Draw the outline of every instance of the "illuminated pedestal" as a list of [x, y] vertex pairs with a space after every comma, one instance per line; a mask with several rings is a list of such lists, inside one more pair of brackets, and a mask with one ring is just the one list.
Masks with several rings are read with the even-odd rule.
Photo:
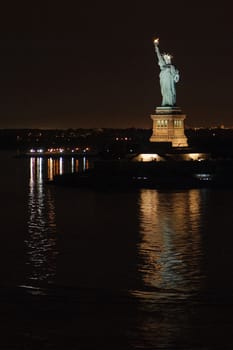
[[186, 114], [182, 114], [180, 107], [156, 107], [156, 114], [150, 116], [153, 121], [153, 133], [150, 139], [150, 142], [171, 142], [173, 147], [188, 147], [187, 139], [184, 133], [184, 119], [186, 118]]

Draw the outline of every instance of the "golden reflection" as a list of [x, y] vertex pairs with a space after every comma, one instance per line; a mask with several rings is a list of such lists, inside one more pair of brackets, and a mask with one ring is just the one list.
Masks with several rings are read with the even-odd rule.
[[[74, 157], [66, 159], [63, 157], [55, 158], [49, 157], [46, 162], [45, 168], [47, 168], [47, 179], [51, 181], [52, 181], [54, 176], [57, 175], [61, 175], [65, 173], [66, 172], [70, 172], [72, 173], [87, 170], [90, 166], [89, 159], [85, 157], [78, 159], [74, 158]], [[37, 159], [41, 159], [42, 162], [44, 158], [35, 158]], [[42, 168], [37, 168], [37, 172], [38, 170]], [[34, 171], [32, 168], [30, 172]]]
[[[77, 172], [81, 171], [81, 172], [86, 170], [89, 169], [90, 165], [89, 160], [88, 158], [84, 156], [85, 157], [83, 157], [79, 159], [74, 159], [73, 163], [72, 162], [71, 160], [71, 169], [73, 169], [75, 170], [71, 172]], [[72, 163], [73, 164], [73, 168], [72, 165]]]
[[77, 159], [75, 159], [75, 171], [78, 172], [79, 170], [79, 160]]
[[48, 170], [48, 180], [52, 181], [53, 179], [53, 160], [52, 158], [48, 158], [47, 164]]
[[59, 173], [59, 160], [58, 159], [54, 159], [54, 174], [52, 175], [58, 175]]
[[153, 190], [146, 189], [141, 191], [139, 200], [140, 220], [140, 229], [141, 239], [138, 247], [140, 259], [139, 268], [145, 287], [151, 287], [173, 289], [181, 289], [185, 291], [190, 291], [194, 289], [199, 289], [201, 282], [201, 270], [202, 248], [201, 243], [200, 230], [202, 207], [202, 190], [192, 190], [181, 192], [170, 192], [164, 193]]
[[[51, 187], [45, 187], [43, 183], [43, 167], [45, 159], [32, 157], [30, 160], [29, 196], [28, 203], [28, 238], [25, 240], [27, 257], [28, 273], [26, 284], [30, 284], [53, 283], [56, 273], [56, 258], [58, 251], [57, 252], [56, 233], [56, 219], [53, 195]], [[50, 158], [47, 163], [49, 176], [52, 176], [53, 165]]]
[[87, 157], [86, 164], [86, 169], [85, 170], [89, 169], [90, 167], [89, 163], [89, 159]]

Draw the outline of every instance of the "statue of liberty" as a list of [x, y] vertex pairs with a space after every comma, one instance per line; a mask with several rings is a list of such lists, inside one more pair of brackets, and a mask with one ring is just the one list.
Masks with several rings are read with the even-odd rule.
[[159, 42], [158, 38], [154, 40], [155, 49], [158, 59], [158, 63], [160, 67], [160, 83], [162, 98], [162, 106], [167, 106], [171, 107], [176, 105], [176, 92], [175, 85], [179, 80], [179, 71], [171, 64], [171, 60], [172, 56], [168, 54], [161, 54], [158, 47]]

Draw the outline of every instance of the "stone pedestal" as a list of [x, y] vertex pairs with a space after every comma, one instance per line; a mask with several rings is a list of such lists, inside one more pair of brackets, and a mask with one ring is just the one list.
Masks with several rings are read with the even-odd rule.
[[171, 142], [173, 147], [188, 147], [187, 139], [184, 133], [184, 120], [186, 117], [186, 115], [182, 113], [181, 109], [178, 107], [157, 107], [154, 115], [151, 115], [151, 119], [153, 120], [153, 132], [149, 142]]

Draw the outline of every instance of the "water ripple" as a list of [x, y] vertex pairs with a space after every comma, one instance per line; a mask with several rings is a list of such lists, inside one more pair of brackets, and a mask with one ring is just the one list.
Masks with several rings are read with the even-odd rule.
[[179, 290], [187, 292], [201, 288], [202, 280], [202, 274], [201, 269], [203, 253], [202, 248], [202, 241], [200, 236], [200, 232], [202, 205], [201, 191], [193, 190], [181, 192], [168, 193], [164, 193], [153, 190], [142, 190], [140, 195], [139, 204], [140, 212], [139, 216], [140, 224], [140, 240], [137, 247], [140, 260], [138, 265], [138, 269], [141, 274], [145, 288], [150, 287]]

